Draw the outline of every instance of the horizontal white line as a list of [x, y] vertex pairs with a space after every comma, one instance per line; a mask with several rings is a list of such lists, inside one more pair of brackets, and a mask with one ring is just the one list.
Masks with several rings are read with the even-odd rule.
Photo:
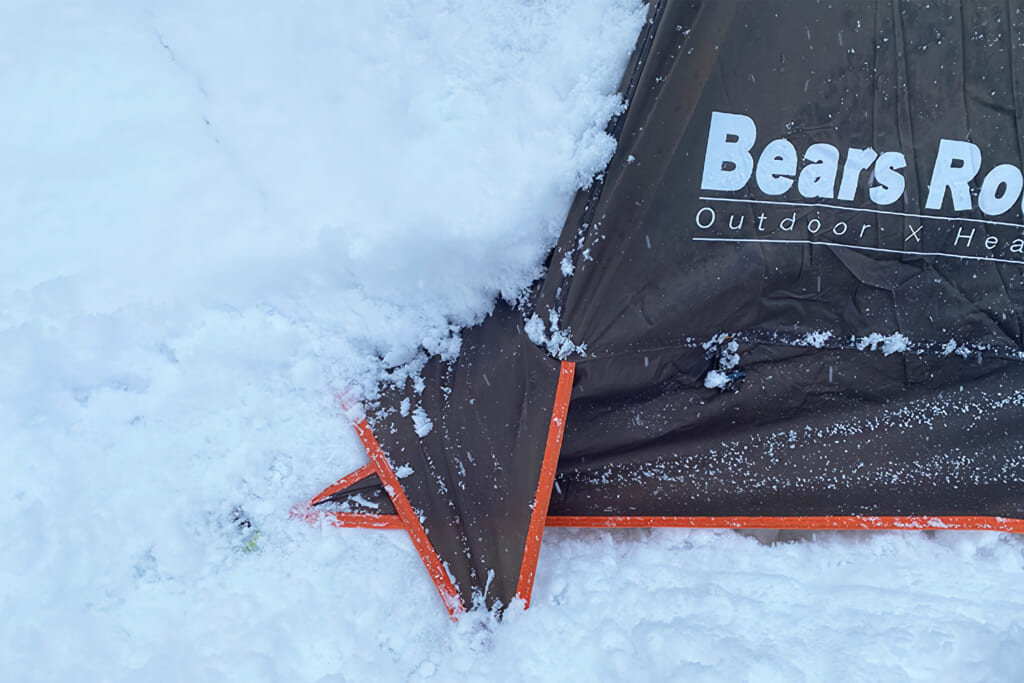
[[702, 196], [698, 198], [702, 201], [733, 202], [751, 204], [776, 205], [809, 208], [824, 208], [855, 212], [865, 212], [883, 215], [889, 215], [910, 218], [917, 218], [931, 220], [941, 220], [953, 222], [971, 222], [996, 225], [1024, 229], [1024, 224], [972, 218], [939, 216], [916, 214], [857, 207], [845, 207], [832, 204], [816, 203], [805, 203], [720, 197], [710, 197]]
[[735, 243], [748, 242], [772, 244], [806, 244], [814, 246], [819, 246], [854, 249], [858, 250], [916, 256], [932, 256], [994, 262], [1024, 266], [1024, 259], [1017, 260], [944, 253], [945, 252], [923, 252], [909, 251], [836, 243], [804, 240], [763, 239], [759, 238], [732, 238], [694, 237], [692, 241], [719, 242], [731, 242]]

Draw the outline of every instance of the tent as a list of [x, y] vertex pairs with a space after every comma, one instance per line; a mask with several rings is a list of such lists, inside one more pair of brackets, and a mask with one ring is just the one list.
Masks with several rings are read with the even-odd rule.
[[483, 324], [464, 332], [461, 353], [454, 363], [432, 358], [416, 379], [388, 388], [356, 426], [370, 463], [315, 496], [309, 515], [345, 525], [406, 529], [451, 613], [482, 605], [500, 611], [517, 597], [529, 602], [544, 526], [655, 526], [837, 529], [922, 528], [1024, 530], [1024, 91], [1024, 0], [654, 0], [621, 86], [626, 109], [608, 128], [619, 144], [607, 169], [576, 197], [542, 278], [525, 301], [500, 304]]

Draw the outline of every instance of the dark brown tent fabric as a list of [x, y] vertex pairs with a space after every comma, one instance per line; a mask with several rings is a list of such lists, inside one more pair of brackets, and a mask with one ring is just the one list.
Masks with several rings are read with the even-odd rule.
[[529, 342], [514, 310], [502, 305], [483, 324], [465, 334], [458, 363], [446, 364], [435, 356], [421, 373], [422, 387], [413, 382], [386, 393], [375, 409], [371, 428], [386, 452], [387, 460], [440, 561], [450, 575], [464, 609], [501, 596], [504, 604], [516, 594], [560, 373], [560, 363]]
[[[628, 109], [610, 128], [619, 145], [607, 169], [573, 204], [546, 273], [527, 303], [514, 310], [503, 304], [482, 325], [466, 332], [462, 356], [449, 366], [434, 358], [423, 373], [424, 386], [391, 389], [374, 409], [371, 428], [463, 605], [503, 609], [516, 594], [526, 599], [539, 535], [529, 532], [549, 514], [560, 523], [709, 519], [809, 520], [862, 519], [866, 526], [943, 526], [1023, 529], [1024, 491], [1024, 174], [1024, 0], [665, 0], [654, 3], [622, 85]], [[397, 512], [380, 478], [372, 474], [331, 493], [321, 506], [346, 514], [386, 518]], [[575, 375], [563, 435], [556, 394], [568, 366]], [[555, 478], [545, 486], [551, 441], [561, 438]]]

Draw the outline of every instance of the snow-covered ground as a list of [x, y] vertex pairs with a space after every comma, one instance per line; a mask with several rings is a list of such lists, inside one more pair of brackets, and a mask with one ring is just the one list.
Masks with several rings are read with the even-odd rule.
[[[413, 360], [420, 347], [451, 353], [458, 328], [482, 318], [500, 293], [511, 297], [535, 276], [578, 186], [604, 163], [613, 148], [602, 127], [619, 104], [614, 91], [644, 14], [638, 0], [378, 0], [366, 1], [7, 0], [0, 13], [0, 681], [695, 680], [1024, 680], [1024, 539], [993, 533], [820, 533], [759, 539], [731, 532], [549, 530], [541, 555], [533, 607], [496, 623], [477, 613], [452, 624], [405, 533], [309, 527], [288, 518], [288, 508], [364, 462], [366, 457], [332, 397], [336, 391], [371, 392], [385, 367]], [[253, 520], [249, 529], [234, 523], [239, 507]]]

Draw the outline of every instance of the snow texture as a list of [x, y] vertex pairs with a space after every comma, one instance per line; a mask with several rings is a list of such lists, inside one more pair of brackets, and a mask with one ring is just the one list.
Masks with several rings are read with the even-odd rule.
[[709, 389], [723, 389], [729, 384], [730, 380], [728, 375], [718, 370], [712, 369], [707, 374], [705, 378], [704, 386]]
[[13, 1], [0, 9], [0, 526], [4, 533], [0, 565], [0, 663], [5, 681], [650, 680], [1022, 680], [1024, 670], [1024, 543], [1005, 534], [943, 532], [789, 534], [775, 539], [715, 531], [547, 531], [531, 608], [498, 623], [481, 613], [451, 624], [406, 533], [310, 526], [289, 518], [287, 510], [367, 460], [348, 420], [394, 367], [422, 362], [421, 348], [454, 357], [461, 328], [486, 316], [497, 295], [513, 299], [539, 272], [576, 189], [606, 162], [614, 146], [603, 127], [620, 103], [614, 92], [645, 14], [638, 0], [375, 0], [371, 2]]
[[[863, 350], [867, 349], [871, 351], [881, 350], [886, 357], [895, 353], [905, 353], [911, 345], [910, 339], [900, 333], [894, 333], [890, 335], [885, 335], [875, 332], [858, 340], [856, 346], [857, 350]], [[946, 353], [946, 347], [943, 347], [943, 353]]]
[[813, 332], [808, 332], [801, 340], [802, 344], [808, 346], [820, 349], [823, 348], [825, 343], [832, 337], [832, 332], [828, 331], [815, 331]]
[[[534, 312], [525, 323], [524, 330], [530, 340], [547, 350], [552, 356], [563, 360], [573, 355], [586, 356], [586, 343], [577, 344], [573, 341], [571, 330], [563, 330], [559, 328], [559, 317], [557, 311], [548, 309], [550, 331], [540, 316]], [[563, 272], [565, 267], [565, 261], [563, 260]]]
[[413, 411], [412, 416], [415, 432], [420, 439], [428, 435], [433, 427], [433, 423], [425, 411], [420, 405]]

